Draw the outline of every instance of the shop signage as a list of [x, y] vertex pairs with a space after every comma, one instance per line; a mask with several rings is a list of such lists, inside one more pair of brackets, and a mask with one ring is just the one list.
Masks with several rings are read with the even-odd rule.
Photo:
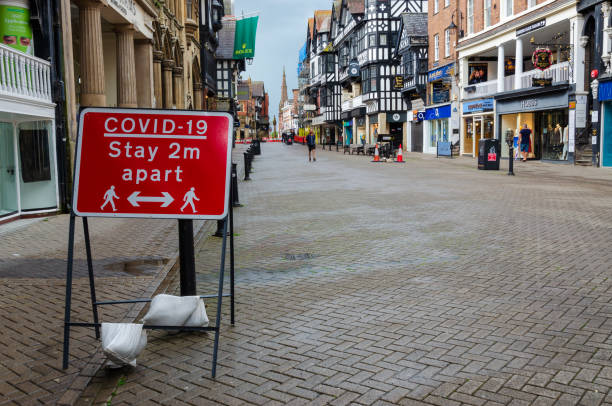
[[425, 116], [426, 112], [424, 111], [419, 111], [415, 110], [414, 112], [413, 110], [413, 121], [417, 121], [417, 122], [426, 120], [425, 119]]
[[200, 219], [221, 219], [225, 217], [228, 207], [233, 123], [232, 116], [226, 113], [211, 113], [200, 111], [159, 110], [103, 108], [87, 108], [80, 115], [76, 156], [73, 207], [78, 216], [169, 218]]
[[576, 128], [585, 128], [587, 119], [587, 95], [576, 95], [575, 124]]
[[387, 122], [395, 123], [400, 122], [405, 122], [407, 117], [406, 112], [396, 112], [392, 113], [387, 113], [386, 118], [387, 118]]
[[478, 101], [466, 102], [463, 103], [463, 113], [465, 114], [481, 112], [486, 112], [494, 110], [494, 99], [486, 99]]
[[356, 119], [356, 123], [358, 127], [362, 127], [365, 126], [366, 122], [365, 117], [360, 117]]
[[395, 76], [394, 79], [394, 88], [397, 89], [401, 89], [404, 87], [404, 83], [403, 78], [402, 76]]
[[557, 92], [539, 96], [536, 98], [531, 98], [523, 99], [517, 98], [502, 100], [496, 100], [496, 113], [500, 114], [521, 113], [519, 112], [554, 109], [567, 109], [568, 103], [568, 92]]
[[599, 101], [603, 101], [612, 100], [612, 82], [600, 82], [599, 86], [598, 99]]
[[425, 120], [433, 120], [451, 117], [451, 106], [449, 105], [439, 107], [431, 108], [426, 109], [425, 114]]
[[537, 30], [546, 26], [546, 19], [542, 19], [526, 26], [521, 27], [516, 30], [516, 36], [518, 37], [533, 31]]
[[532, 87], [547, 87], [552, 85], [552, 78], [532, 78]]
[[348, 71], [350, 76], [353, 77], [359, 77], [360, 75], [360, 66], [358, 61], [354, 60], [349, 63]]
[[441, 141], [437, 142], [437, 156], [447, 156], [451, 157], [452, 155], [452, 151], [451, 142], [439, 142]]
[[535, 68], [542, 71], [547, 70], [552, 64], [552, 53], [550, 49], [542, 48], [537, 48], [532, 55], [532, 62]]
[[570, 101], [568, 107], [570, 109], [575, 109], [576, 107], [576, 102], [574, 101]]
[[524, 100], [521, 100], [521, 107], [525, 109], [532, 109], [537, 107], [538, 105], [538, 99], [528, 99]]
[[445, 66], [428, 72], [428, 82], [436, 81], [439, 80], [450, 77], [454, 74], [454, 63]]
[[312, 104], [305, 104], [303, 107], [305, 111], [316, 111], [316, 105]]

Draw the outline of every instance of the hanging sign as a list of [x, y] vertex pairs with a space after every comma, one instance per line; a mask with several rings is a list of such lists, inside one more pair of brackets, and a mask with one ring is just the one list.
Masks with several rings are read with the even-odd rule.
[[223, 219], [226, 215], [229, 197], [233, 119], [230, 114], [196, 111], [97, 108], [84, 109], [80, 116], [76, 156], [73, 207], [75, 213], [80, 216], [203, 219]]
[[402, 89], [404, 86], [403, 76], [395, 76], [394, 79], [394, 89]]
[[532, 55], [532, 62], [535, 68], [542, 71], [547, 70], [552, 64], [552, 53], [549, 49], [541, 48], [537, 48]]

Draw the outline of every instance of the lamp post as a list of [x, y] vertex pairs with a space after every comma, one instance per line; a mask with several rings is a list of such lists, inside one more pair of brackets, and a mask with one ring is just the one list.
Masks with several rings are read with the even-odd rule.
[[514, 176], [513, 168], [514, 154], [513, 150], [514, 138], [514, 133], [512, 129], [507, 129], [505, 133], [505, 140], [509, 148], [509, 166], [508, 175], [513, 176]]

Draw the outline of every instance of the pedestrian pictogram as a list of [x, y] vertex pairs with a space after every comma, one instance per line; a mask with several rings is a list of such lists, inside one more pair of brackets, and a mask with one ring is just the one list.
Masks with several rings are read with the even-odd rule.
[[119, 199], [115, 192], [115, 186], [111, 186], [111, 188], [106, 191], [104, 195], [104, 202], [100, 209], [102, 210], [110, 203], [111, 206], [113, 211], [117, 211], [116, 207], [115, 209], [114, 199]]
[[198, 111], [180, 111], [133, 109], [87, 108], [81, 114], [76, 162], [75, 189], [73, 205], [75, 213], [80, 216], [103, 216], [196, 219], [223, 219], [227, 213], [230, 179], [232, 117], [225, 113], [213, 113]]
[[192, 205], [191, 206], [193, 213], [196, 213], [197, 211], [194, 204], [194, 199], [198, 201], [200, 200], [195, 194], [195, 189], [193, 186], [185, 195], [183, 198], [184, 204], [181, 208], [181, 213], [188, 205]]

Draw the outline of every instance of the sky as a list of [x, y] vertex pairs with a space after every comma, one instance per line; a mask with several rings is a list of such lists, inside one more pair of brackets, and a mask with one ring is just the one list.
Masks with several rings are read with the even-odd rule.
[[259, 17], [256, 41], [255, 57], [252, 65], [247, 65], [242, 77], [263, 81], [270, 98], [270, 123], [274, 116], [278, 114], [278, 107], [280, 100], [283, 64], [286, 69], [289, 98], [291, 98], [291, 89], [297, 88], [297, 66], [298, 54], [306, 39], [307, 25], [307, 20], [314, 15], [314, 11], [320, 9], [331, 9], [333, 0], [234, 0], [234, 12], [239, 17], [242, 12], [247, 13], [259, 11]]

